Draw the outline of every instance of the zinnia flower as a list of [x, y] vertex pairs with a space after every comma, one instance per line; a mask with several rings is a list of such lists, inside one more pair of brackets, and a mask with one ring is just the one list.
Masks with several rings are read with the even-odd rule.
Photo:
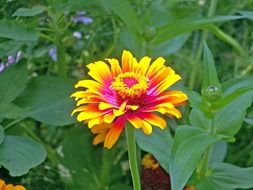
[[0, 180], [0, 190], [27, 190], [21, 185], [17, 185], [15, 186], [11, 184], [6, 185], [5, 183], [6, 182], [1, 179]]
[[92, 63], [87, 66], [89, 70], [88, 74], [94, 79], [90, 80], [88, 79], [79, 81], [75, 86], [77, 88], [84, 88], [87, 90], [80, 90], [71, 95], [77, 102], [77, 107], [72, 113], [80, 112], [77, 116], [77, 121], [88, 123], [88, 127], [97, 135], [92, 144], [97, 144], [103, 142], [105, 147], [110, 149], [117, 141], [126, 123], [129, 122], [134, 127], [138, 129], [143, 129], [144, 133], [148, 135], [152, 133], [152, 125], [164, 129], [167, 123], [161, 115], [169, 116], [179, 118], [182, 116], [179, 110], [175, 107], [183, 104], [187, 99], [187, 95], [180, 91], [175, 90], [165, 91], [181, 78], [173, 69], [164, 65], [165, 59], [161, 57], [158, 58], [151, 64], [151, 58], [145, 56], [138, 62], [129, 51], [124, 51], [122, 55], [121, 66], [117, 59], [106, 59], [110, 66], [103, 61], [99, 61]]

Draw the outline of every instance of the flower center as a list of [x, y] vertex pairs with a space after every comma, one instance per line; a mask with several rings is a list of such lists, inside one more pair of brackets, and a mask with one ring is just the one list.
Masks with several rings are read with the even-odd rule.
[[115, 76], [115, 78], [111, 85], [111, 88], [115, 90], [119, 96], [121, 96], [124, 100], [125, 98], [134, 99], [138, 98], [145, 93], [148, 87], [149, 83], [148, 84], [148, 79], [144, 76], [137, 75], [136, 73], [130, 72], [127, 72], [119, 74], [116, 78]]

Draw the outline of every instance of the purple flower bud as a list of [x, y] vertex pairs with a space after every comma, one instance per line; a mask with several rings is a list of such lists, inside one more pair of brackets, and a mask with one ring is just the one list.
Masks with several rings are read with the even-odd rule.
[[57, 48], [55, 47], [51, 48], [49, 50], [49, 56], [50, 56], [52, 60], [56, 62], [57, 60]]
[[4, 63], [0, 63], [0, 72], [2, 72], [5, 68], [5, 67]]
[[73, 20], [76, 24], [77, 23], [79, 22], [85, 24], [89, 24], [93, 22], [93, 19], [87, 16], [77, 16], [79, 17], [74, 17]]
[[8, 66], [14, 63], [15, 61], [15, 57], [13, 55], [9, 55], [8, 57], [7, 64], [6, 62], [7, 66]]
[[84, 11], [78, 11], [74, 17], [72, 18], [73, 22], [77, 23], [79, 22], [85, 24], [89, 24], [93, 22], [93, 19], [87, 16], [85, 16], [86, 12]]
[[81, 39], [82, 37], [82, 33], [78, 31], [77, 31], [73, 33], [73, 37], [75, 37], [77, 39]]

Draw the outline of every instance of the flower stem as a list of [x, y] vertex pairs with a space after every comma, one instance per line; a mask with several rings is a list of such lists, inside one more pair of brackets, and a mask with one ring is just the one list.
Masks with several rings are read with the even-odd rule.
[[141, 190], [140, 180], [139, 176], [139, 172], [137, 160], [136, 146], [135, 137], [135, 129], [130, 124], [126, 124], [125, 130], [126, 132], [127, 143], [128, 149], [128, 154], [130, 167], [132, 178], [134, 189], [135, 190]]

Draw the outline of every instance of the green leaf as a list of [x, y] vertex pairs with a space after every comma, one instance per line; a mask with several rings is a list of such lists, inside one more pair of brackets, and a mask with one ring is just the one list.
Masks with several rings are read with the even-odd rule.
[[178, 126], [171, 150], [170, 163], [170, 167], [169, 171], [171, 179], [172, 190], [182, 190], [185, 185], [195, 169], [202, 155], [207, 148], [212, 144], [216, 142], [222, 138], [222, 136], [214, 134], [211, 134], [204, 130], [199, 128], [188, 126]]
[[168, 128], [166, 128], [163, 130], [162, 130], [158, 128], [153, 128], [153, 131], [151, 135], [146, 135], [142, 132], [144, 131], [136, 130], [136, 137], [137, 143], [141, 149], [142, 149], [150, 153], [152, 153], [162, 166], [168, 173], [169, 169], [169, 160], [172, 143], [172, 138], [170, 132]]
[[253, 179], [252, 181], [253, 175], [253, 167], [247, 168], [241, 168], [230, 164], [224, 163], [217, 163], [212, 165], [212, 172], [207, 176], [203, 178], [200, 179], [196, 185], [196, 189], [199, 190], [226, 190], [245, 189], [252, 188], [253, 186]]
[[0, 44], [0, 58], [2, 58], [2, 57], [15, 54], [17, 51], [21, 49], [21, 47], [23, 44], [22, 42], [12, 41], [14, 40], [10, 40], [2, 42]]
[[228, 95], [217, 101], [213, 103], [211, 107], [214, 109], [220, 109], [227, 105], [234, 100], [240, 96], [248, 92], [253, 90], [253, 87], [246, 87], [244, 88], [236, 89], [234, 92]]
[[15, 21], [7, 21], [4, 20], [0, 21], [0, 37], [7, 38], [15, 40], [26, 41], [36, 41], [38, 38], [38, 34], [34, 29], [30, 28], [26, 28], [22, 25], [18, 23]]
[[0, 103], [0, 117], [2, 118], [15, 119], [19, 117], [22, 117], [24, 112], [24, 110], [16, 105], [12, 103]]
[[[214, 125], [217, 132], [229, 136], [234, 136], [238, 131], [241, 127], [245, 117], [247, 109], [252, 104], [253, 98], [253, 90], [248, 90], [243, 93], [238, 95], [237, 95], [230, 100], [232, 101], [216, 113], [215, 118]], [[229, 97], [234, 93], [241, 92], [240, 89], [243, 91], [248, 88], [252, 88], [253, 82], [253, 77], [250, 77], [246, 79], [235, 79], [224, 84], [223, 86], [225, 91], [224, 90], [224, 95], [228, 96]]]
[[46, 7], [45, 6], [37, 5], [39, 6], [35, 6], [31, 8], [21, 8], [17, 9], [13, 15], [11, 16], [27, 17], [32, 17], [38, 15], [42, 13], [46, 10]]
[[0, 146], [4, 140], [4, 136], [5, 136], [4, 132], [4, 128], [0, 125]]
[[253, 20], [253, 11], [240, 11], [239, 13], [245, 17], [251, 20]]
[[238, 132], [241, 127], [245, 117], [247, 109], [251, 104], [253, 100], [253, 90], [249, 92], [244, 94], [240, 96], [225, 107], [222, 110], [218, 111], [215, 117], [215, 125], [214, 123], [217, 133], [219, 133], [224, 134], [228, 136], [233, 136]]
[[152, 57], [163, 56], [167, 56], [175, 53], [179, 51], [189, 38], [191, 36], [188, 34], [184, 34], [179, 36], [178, 36], [172, 39], [170, 39], [152, 48], [152, 51], [150, 52]]
[[225, 157], [227, 153], [228, 145], [228, 143], [224, 141], [220, 141], [216, 143], [215, 143], [212, 148], [211, 157], [210, 155], [209, 162], [211, 163], [215, 163], [224, 161]]
[[207, 130], [209, 130], [211, 125], [211, 119], [207, 117], [206, 116], [201, 110], [197, 108], [193, 108], [190, 113], [190, 124], [193, 126], [201, 128]]
[[63, 78], [47, 76], [42, 76], [34, 79], [30, 82], [27, 88], [16, 101], [17, 105], [21, 107], [26, 108], [26, 111], [25, 115], [39, 121], [49, 125], [60, 126], [67, 125], [75, 122], [75, 120], [71, 117], [71, 113], [74, 108], [74, 102], [69, 97], [74, 90], [74, 86], [75, 80], [68, 78]]
[[4, 141], [0, 146], [0, 164], [4, 167], [9, 170], [11, 176], [20, 176], [26, 174], [31, 168], [35, 167], [44, 161], [46, 157], [46, 152], [42, 146], [38, 143], [31, 139], [27, 137], [16, 136], [6, 135], [4, 139]]
[[251, 76], [246, 76], [248, 77], [238, 78], [234, 78], [223, 83], [222, 86], [222, 87], [224, 90], [225, 91], [224, 94], [226, 96], [232, 93], [238, 89], [248, 88], [253, 86], [253, 77]]
[[130, 1], [124, 0], [119, 1], [117, 0], [109, 0], [105, 1], [101, 0], [99, 2], [107, 9], [109, 8], [118, 16], [123, 20], [129, 29], [133, 32], [137, 34], [140, 34], [141, 32], [140, 24], [138, 22], [138, 18], [135, 11], [131, 6], [129, 2]]
[[14, 64], [10, 66], [2, 72], [1, 71], [0, 78], [0, 103], [8, 103], [14, 100], [25, 88], [27, 80], [27, 68], [26, 64], [21, 62], [21, 63]]
[[[218, 96], [221, 91], [221, 85], [218, 78], [217, 72], [215, 66], [214, 59], [212, 53], [209, 48], [207, 44], [205, 42], [204, 44], [204, 51], [203, 49], [204, 57], [204, 67], [203, 71], [204, 73], [204, 77], [202, 85], [202, 89], [204, 92], [204, 94], [207, 94], [208, 92], [205, 93], [206, 89], [207, 91], [210, 86], [213, 86], [217, 88], [217, 92], [214, 92], [212, 93], [217, 93], [217, 95]], [[213, 96], [216, 95], [216, 94], [211, 94], [210, 95], [211, 91], [210, 93], [209, 91], [209, 96], [212, 96], [212, 98], [217, 98]]]
[[157, 44], [165, 41], [172, 38], [177, 36], [183, 33], [190, 32], [193, 30], [197, 29], [201, 29], [208, 28], [209, 24], [215, 23], [218, 22], [222, 22], [227, 21], [241, 19], [245, 17], [243, 16], [235, 16], [231, 15], [229, 16], [218, 16], [207, 18], [194, 18], [177, 20], [173, 21], [168, 24], [164, 26], [159, 28], [155, 39], [151, 42], [154, 44]]
[[119, 35], [119, 40], [122, 45], [123, 43], [123, 48], [125, 48], [135, 53], [135, 56], [141, 56], [143, 53], [143, 49], [141, 45], [140, 39], [135, 33], [131, 33], [128, 28], [124, 27], [121, 31]]

